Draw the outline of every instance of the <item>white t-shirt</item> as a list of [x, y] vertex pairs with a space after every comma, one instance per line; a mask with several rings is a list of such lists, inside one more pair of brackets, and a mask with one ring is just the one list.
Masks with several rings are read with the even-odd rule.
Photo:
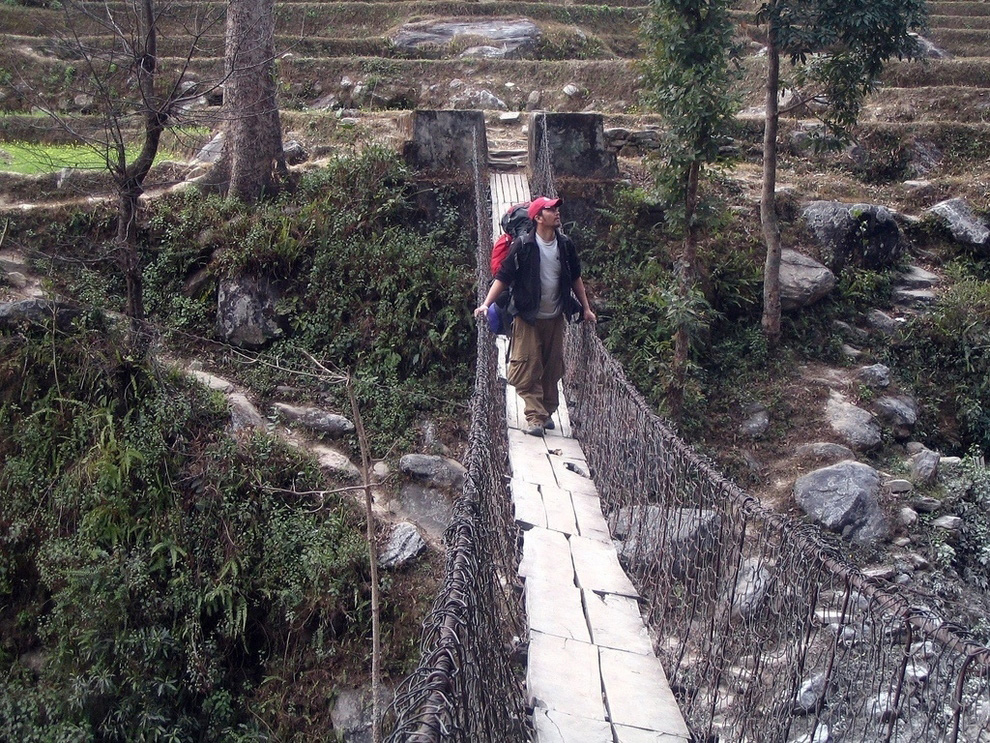
[[535, 238], [540, 251], [541, 302], [536, 317], [541, 320], [556, 317], [561, 311], [560, 282], [561, 267], [556, 235], [552, 241], [546, 242], [537, 234]]

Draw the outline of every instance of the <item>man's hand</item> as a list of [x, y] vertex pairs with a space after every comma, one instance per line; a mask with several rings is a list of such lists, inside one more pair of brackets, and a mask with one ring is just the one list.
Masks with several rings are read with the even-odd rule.
[[473, 312], [474, 317], [477, 319], [483, 319], [486, 317], [489, 307], [488, 305], [482, 304], [476, 308]]
[[594, 313], [589, 305], [583, 311], [583, 320], [587, 322], [594, 323], [598, 320], [595, 313]]

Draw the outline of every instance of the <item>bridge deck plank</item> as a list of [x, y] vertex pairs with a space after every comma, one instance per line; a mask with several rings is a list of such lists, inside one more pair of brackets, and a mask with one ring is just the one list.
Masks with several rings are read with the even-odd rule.
[[575, 513], [570, 493], [553, 485], [541, 484], [540, 489], [546, 514], [547, 528], [562, 532], [568, 535], [577, 535], [578, 531]]
[[605, 720], [598, 647], [591, 644], [531, 631], [527, 675], [527, 688], [531, 705], [535, 707], [542, 707], [594, 720]]
[[556, 710], [536, 709], [534, 713], [534, 720], [537, 738], [540, 743], [600, 743], [613, 740], [611, 726], [608, 722], [570, 715]]
[[614, 546], [579, 536], [574, 536], [569, 539], [570, 548], [578, 585], [585, 589], [637, 598], [638, 593], [619, 563]]
[[611, 723], [618, 724], [689, 738], [690, 734], [682, 718], [660, 663], [655, 657], [642, 655], [609, 648], [599, 648], [602, 679]]
[[561, 533], [537, 527], [533, 527], [523, 533], [523, 556], [517, 571], [520, 577], [573, 575], [573, 565], [567, 538]]
[[523, 524], [545, 528], [547, 524], [547, 518], [542, 496], [538, 485], [528, 482], [519, 478], [513, 478], [510, 482], [510, 490], [513, 500], [515, 520]]
[[549, 577], [540, 577], [530, 576], [525, 583], [525, 605], [531, 629], [547, 635], [576, 640], [591, 644], [591, 638], [583, 606], [581, 590]]
[[653, 646], [640, 613], [638, 601], [628, 597], [611, 594], [600, 594], [586, 590], [583, 597], [593, 642], [600, 647], [606, 647], [644, 655], [653, 655]]
[[611, 545], [611, 536], [607, 524], [602, 513], [599, 497], [584, 494], [571, 492], [571, 497], [580, 536]]
[[641, 729], [617, 724], [613, 726], [615, 733], [614, 743], [690, 743], [691, 739], [683, 736], [649, 730]]

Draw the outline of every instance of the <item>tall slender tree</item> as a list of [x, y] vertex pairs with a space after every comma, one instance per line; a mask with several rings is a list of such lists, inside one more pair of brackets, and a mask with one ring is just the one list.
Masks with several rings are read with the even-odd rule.
[[225, 137], [221, 156], [208, 178], [209, 183], [228, 195], [250, 203], [278, 188], [278, 182], [286, 173], [277, 96], [274, 35], [275, 25], [274, 0], [230, 0], [227, 7], [225, 63], [226, 82], [224, 96]]
[[673, 372], [667, 398], [671, 414], [676, 418], [680, 416], [690, 350], [691, 326], [699, 321], [694, 309], [698, 303], [696, 286], [699, 276], [697, 249], [699, 234], [698, 204], [703, 170], [721, 160], [720, 150], [736, 108], [731, 88], [735, 76], [731, 66], [732, 24], [728, 9], [729, 0], [653, 0], [645, 29], [650, 51], [646, 66], [646, 99], [662, 116], [667, 127], [654, 172], [658, 188], [683, 236], [682, 250], [678, 260], [678, 298], [674, 320], [676, 327]]
[[913, 32], [923, 27], [926, 19], [925, 0], [767, 0], [760, 9], [757, 19], [766, 27], [766, 116], [763, 151], [763, 184], [761, 200], [761, 225], [767, 249], [764, 279], [763, 331], [772, 345], [779, 341], [781, 330], [780, 283], [781, 238], [775, 198], [779, 120], [781, 57], [788, 58], [794, 69], [796, 96], [790, 107], [801, 106], [814, 102], [827, 131], [838, 140], [846, 139], [856, 122], [864, 97], [875, 88], [885, 63], [892, 58], [910, 58], [918, 53], [918, 45]]

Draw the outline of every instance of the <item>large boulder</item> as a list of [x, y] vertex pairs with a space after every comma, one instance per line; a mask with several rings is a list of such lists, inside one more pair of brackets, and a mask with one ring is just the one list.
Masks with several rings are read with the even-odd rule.
[[388, 541], [379, 556], [379, 564], [381, 568], [391, 569], [403, 567], [417, 556], [427, 547], [415, 524], [408, 522], [401, 522], [393, 527]]
[[841, 533], [844, 538], [860, 544], [871, 544], [886, 534], [886, 525], [877, 500], [881, 485], [881, 475], [870, 466], [855, 461], [843, 461], [831, 466], [819, 469], [801, 477], [795, 482], [794, 491], [795, 500], [805, 513], [820, 525], [830, 530]]
[[304, 427], [317, 432], [325, 434], [333, 438], [338, 438], [355, 431], [355, 425], [346, 417], [317, 408], [302, 406], [297, 406], [285, 403], [275, 403], [274, 407], [285, 419], [295, 422]]
[[435, 455], [417, 454], [404, 454], [399, 461], [399, 469], [405, 474], [436, 487], [458, 488], [463, 485], [466, 475], [466, 470], [460, 463], [455, 460]]
[[666, 508], [655, 505], [638, 505], [620, 508], [613, 526], [613, 536], [621, 542], [616, 546], [620, 557], [629, 564], [650, 565], [659, 563], [664, 555], [672, 556], [671, 573], [676, 580], [684, 580], [697, 573], [699, 568], [718, 552], [721, 521], [719, 514], [712, 509]]
[[826, 405], [826, 416], [833, 431], [843, 439], [846, 444], [857, 451], [865, 451], [870, 450], [878, 446], [882, 440], [880, 427], [872, 414], [847, 401], [837, 392], [833, 391]]
[[930, 215], [946, 225], [955, 241], [963, 245], [976, 248], [982, 253], [990, 253], [990, 228], [974, 214], [968, 203], [963, 198], [954, 198], [940, 202], [927, 210], [926, 215]]
[[835, 274], [825, 266], [812, 258], [790, 249], [782, 249], [779, 277], [780, 289], [781, 309], [785, 311], [795, 310], [813, 304], [828, 295], [836, 285]]
[[412, 50], [427, 46], [445, 46], [460, 38], [469, 38], [489, 43], [482, 44], [488, 51], [482, 56], [518, 57], [535, 46], [541, 35], [539, 27], [527, 18], [510, 19], [470, 20], [433, 20], [405, 23], [391, 39], [398, 49]]
[[0, 303], [0, 328], [16, 328], [23, 325], [33, 325], [41, 327], [46, 327], [54, 320], [56, 327], [62, 330], [67, 330], [82, 315], [81, 311], [54, 300], [38, 298], [33, 298], [12, 302]]
[[905, 240], [893, 213], [886, 207], [861, 203], [852, 204], [828, 201], [815, 201], [808, 204], [803, 211], [805, 225], [817, 243], [822, 262], [838, 275], [847, 265], [871, 269], [889, 268], [897, 264], [905, 248]]
[[885, 396], [874, 401], [878, 418], [891, 427], [895, 438], [902, 440], [909, 437], [918, 419], [918, 402], [911, 397], [903, 395]]
[[270, 341], [280, 337], [283, 333], [276, 307], [280, 295], [269, 278], [245, 276], [221, 280], [218, 290], [217, 329], [222, 338], [233, 345], [254, 350], [262, 348]]

